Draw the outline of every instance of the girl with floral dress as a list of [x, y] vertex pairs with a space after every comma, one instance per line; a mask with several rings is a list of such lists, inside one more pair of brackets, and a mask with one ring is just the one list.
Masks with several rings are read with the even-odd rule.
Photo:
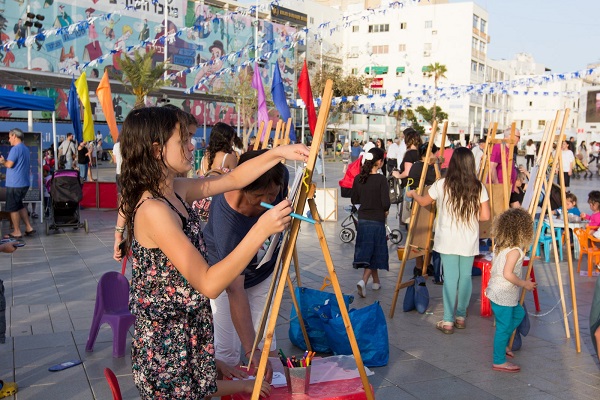
[[[193, 200], [244, 187], [283, 159], [305, 161], [309, 150], [303, 145], [280, 146], [248, 162], [228, 174], [201, 179], [177, 178], [191, 170], [193, 161], [191, 138], [184, 114], [167, 108], [149, 107], [132, 110], [124, 122], [121, 137], [123, 162], [121, 171], [122, 199], [119, 210], [125, 220], [125, 227], [114, 228], [127, 230], [127, 247], [131, 248], [133, 264], [130, 298], [130, 309], [136, 317], [132, 348], [132, 368], [135, 383], [142, 399], [201, 399], [209, 395], [219, 396], [242, 391], [252, 392], [254, 381], [217, 381], [217, 369], [214, 357], [212, 316], [208, 298], [215, 298], [240, 274], [267, 238], [274, 233], [283, 231], [290, 223], [290, 201], [284, 201], [265, 213], [233, 252], [222, 261], [209, 268], [205, 258], [205, 248], [200, 228], [200, 221], [189, 205]], [[271, 387], [264, 381], [261, 390], [261, 396], [267, 396]]]

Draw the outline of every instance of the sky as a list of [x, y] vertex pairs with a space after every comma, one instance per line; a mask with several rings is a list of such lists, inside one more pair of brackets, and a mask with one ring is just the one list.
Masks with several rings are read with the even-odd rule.
[[[542, 64], [554, 73], [572, 72], [586, 68], [589, 63], [600, 63], [600, 0], [472, 0], [488, 12], [489, 34], [491, 38], [488, 49], [488, 59], [513, 59], [516, 54], [523, 52], [531, 54], [536, 62]], [[451, 2], [463, 2], [459, 0], [451, 0]]]

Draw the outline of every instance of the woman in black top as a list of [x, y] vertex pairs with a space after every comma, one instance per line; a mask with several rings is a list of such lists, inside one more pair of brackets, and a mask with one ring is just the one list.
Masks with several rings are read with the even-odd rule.
[[79, 142], [78, 151], [77, 161], [79, 168], [80, 178], [84, 181], [86, 181], [88, 172], [88, 165], [90, 161], [89, 155], [89, 151], [87, 147], [85, 142]]
[[404, 131], [405, 139], [405, 143], [407, 147], [407, 150], [401, 163], [398, 170], [393, 170], [392, 175], [398, 179], [402, 179], [401, 187], [406, 187], [408, 180], [406, 179], [413, 164], [421, 159], [419, 155], [418, 149], [422, 142], [421, 138], [418, 132], [411, 128], [409, 128]]
[[366, 294], [366, 287], [369, 277], [373, 277], [372, 290], [379, 290], [381, 286], [378, 274], [379, 269], [389, 270], [388, 252], [385, 223], [390, 204], [389, 191], [386, 177], [378, 173], [383, 163], [384, 153], [381, 148], [372, 148], [364, 156], [365, 161], [362, 167], [360, 174], [355, 177], [352, 188], [351, 203], [358, 206], [358, 224], [353, 266], [355, 269], [364, 268], [363, 277], [357, 284], [358, 294], [363, 298]]

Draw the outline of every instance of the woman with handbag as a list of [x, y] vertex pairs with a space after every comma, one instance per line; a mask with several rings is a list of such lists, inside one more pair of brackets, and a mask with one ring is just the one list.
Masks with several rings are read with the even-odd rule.
[[479, 221], [487, 221], [490, 217], [489, 197], [486, 189], [477, 178], [473, 153], [465, 147], [455, 149], [445, 177], [436, 181], [424, 195], [419, 195], [413, 190], [406, 195], [418, 202], [420, 206], [426, 206], [436, 201], [437, 214], [433, 250], [440, 253], [444, 269], [443, 301], [444, 309], [444, 319], [436, 324], [436, 328], [447, 334], [453, 333], [455, 327], [463, 330], [466, 326], [466, 314], [472, 291], [471, 274], [474, 256], [479, 254]]
[[364, 162], [360, 174], [355, 177], [352, 188], [351, 203], [358, 206], [358, 224], [353, 266], [355, 269], [364, 268], [363, 277], [357, 284], [358, 294], [362, 297], [366, 297], [366, 287], [369, 277], [373, 277], [372, 290], [379, 290], [381, 286], [378, 274], [379, 269], [389, 270], [389, 259], [385, 223], [390, 205], [389, 191], [386, 177], [378, 172], [383, 163], [384, 153], [382, 149], [374, 147], [364, 154]]

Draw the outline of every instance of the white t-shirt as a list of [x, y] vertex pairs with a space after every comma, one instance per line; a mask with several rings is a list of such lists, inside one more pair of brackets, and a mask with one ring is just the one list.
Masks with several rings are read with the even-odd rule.
[[[445, 178], [437, 180], [430, 188], [428, 192], [431, 198], [436, 201], [437, 213], [435, 225], [435, 234], [433, 250], [443, 254], [450, 254], [464, 256], [474, 256], [479, 254], [479, 225], [478, 221], [479, 213], [473, 216], [469, 223], [459, 222], [450, 212], [447, 206], [444, 191], [444, 186]], [[489, 200], [488, 194], [484, 186], [482, 185], [480, 197], [480, 204]]]
[[477, 145], [473, 147], [472, 152], [474, 156], [475, 160], [476, 171], [479, 171], [481, 163], [482, 157], [483, 159], [484, 151], [479, 147], [481, 146]]
[[401, 140], [401, 142], [399, 145], [398, 155], [397, 159], [398, 161], [398, 165], [399, 167], [401, 163], [404, 158], [405, 153], [407, 152], [407, 148], [406, 144], [404, 140]]
[[390, 159], [394, 159], [398, 160], [398, 155], [400, 151], [400, 148], [398, 144], [394, 143], [393, 143], [388, 147], [387, 152], [387, 158]]
[[532, 143], [531, 145], [527, 145], [526, 148], [526, 155], [531, 155], [535, 156], [536, 152], [536, 148], [535, 144]]
[[572, 170], [572, 166], [575, 160], [573, 152], [570, 150], [562, 150], [562, 156], [563, 170], [564, 172], [568, 172]]
[[502, 249], [498, 254], [494, 253], [493, 258], [490, 279], [485, 293], [488, 298], [495, 303], [502, 306], [516, 306], [520, 297], [520, 288], [504, 278], [504, 268], [506, 264], [506, 257], [509, 252], [515, 249], [519, 250], [519, 258], [514, 268], [513, 272], [517, 277], [521, 278], [522, 274], [522, 267], [524, 256], [522, 249], [514, 247]]
[[122, 157], [121, 155], [120, 146], [120, 142], [118, 142], [114, 144], [113, 149], [113, 156], [115, 160], [116, 166], [116, 174], [119, 175], [121, 174]]

